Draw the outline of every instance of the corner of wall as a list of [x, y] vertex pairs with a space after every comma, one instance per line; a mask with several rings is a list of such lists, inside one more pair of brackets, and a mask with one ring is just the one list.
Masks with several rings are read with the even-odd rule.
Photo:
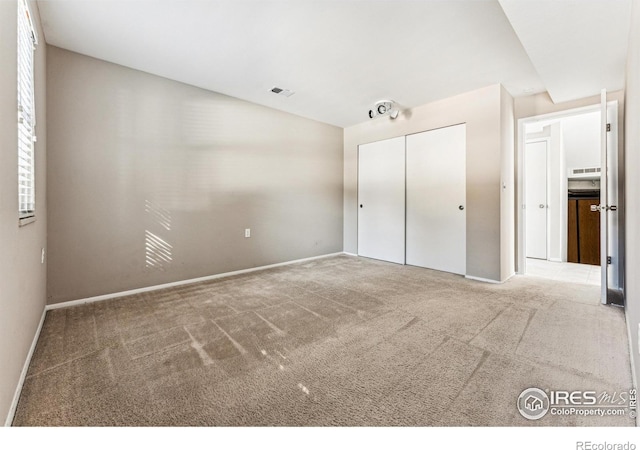
[[46, 193], [46, 49], [36, 1], [29, 2], [40, 44], [36, 48], [34, 65], [37, 143], [35, 153], [36, 221], [20, 227], [18, 221], [18, 191], [17, 114], [17, 1], [0, 1], [0, 59], [3, 63], [3, 69], [0, 73], [0, 115], [0, 190], [3, 194], [3, 200], [0, 204], [0, 240], [3, 244], [0, 254], [0, 311], [0, 359], [2, 366], [0, 373], [0, 416], [5, 424], [10, 424], [19, 397], [20, 391], [43, 317], [46, 301], [46, 262], [41, 262], [41, 250], [46, 248]]
[[500, 281], [505, 281], [515, 273], [515, 243], [516, 235], [515, 210], [516, 206], [515, 193], [515, 132], [514, 99], [503, 86], [500, 86], [500, 103], [501, 169], [500, 196], [500, 244], [501, 248], [500, 257]]

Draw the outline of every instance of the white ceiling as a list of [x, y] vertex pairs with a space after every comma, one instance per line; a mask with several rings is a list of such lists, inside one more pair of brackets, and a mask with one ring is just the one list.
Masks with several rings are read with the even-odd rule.
[[501, 5], [535, 67], [553, 102], [560, 103], [597, 94], [603, 88], [612, 91], [624, 88], [625, 68], [630, 27], [631, 7], [631, 0], [564, 0], [560, 1], [538, 0], [499, 0]]
[[[588, 28], [612, 2], [628, 5], [630, 0], [532, 1], [502, 0], [517, 35], [498, 1], [488, 0], [252, 0], [38, 0], [46, 42], [56, 46], [313, 119], [343, 127], [369, 120], [366, 114], [377, 100], [389, 98], [408, 108], [500, 82], [515, 96], [551, 90], [554, 99], [568, 99], [597, 94], [602, 87], [621, 89], [625, 58], [620, 69], [619, 54], [627, 55], [628, 15], [617, 22], [624, 7], [614, 7], [601, 27]], [[296, 91], [289, 99], [268, 92], [274, 85]], [[575, 25], [567, 7], [568, 3], [598, 4], [584, 8], [574, 5]], [[596, 38], [617, 46], [613, 52]], [[562, 21], [553, 13], [562, 11]], [[562, 43], [549, 40], [552, 35]]]

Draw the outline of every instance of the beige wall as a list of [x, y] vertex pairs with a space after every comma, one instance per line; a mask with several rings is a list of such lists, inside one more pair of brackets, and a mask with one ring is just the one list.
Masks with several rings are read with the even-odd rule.
[[[239, 100], [49, 46], [48, 60], [49, 154], [49, 241], [48, 302], [54, 303], [342, 251], [342, 129]], [[252, 237], [244, 239], [244, 228], [250, 228]], [[151, 254], [152, 261], [146, 261], [146, 252]]]
[[[515, 98], [514, 103], [515, 107], [514, 112], [516, 120], [536, 116], [553, 113], [558, 113], [566, 111], [600, 104], [600, 95], [585, 98], [579, 100], [562, 103], [553, 103], [547, 92], [543, 93], [524, 97], [519, 97]], [[607, 93], [607, 100], [611, 101], [618, 100], [620, 111], [624, 102], [624, 91], [615, 91]]]
[[626, 174], [625, 178], [626, 200], [626, 229], [630, 231], [626, 238], [626, 312], [630, 335], [632, 360], [634, 364], [634, 382], [637, 387], [637, 377], [640, 372], [640, 362], [638, 342], [638, 328], [640, 321], [640, 274], [640, 238], [637, 232], [640, 228], [640, 176], [636, 171], [640, 169], [640, 2], [633, 0], [630, 43], [628, 52], [626, 82], [625, 122], [626, 138]]
[[17, 84], [16, 51], [17, 1], [0, 1], [0, 59], [2, 66], [0, 73], [0, 161], [0, 362], [0, 418], [3, 424], [8, 414], [24, 364], [44, 309], [46, 296], [46, 268], [41, 262], [41, 250], [46, 245], [46, 219], [47, 215], [45, 170], [46, 162], [45, 84], [46, 47], [39, 25], [37, 6], [34, 1], [30, 3], [41, 42], [36, 51], [35, 66], [37, 138], [36, 151], [36, 222], [18, 227], [17, 150]]
[[500, 224], [501, 228], [501, 280], [506, 280], [515, 273], [515, 189], [515, 160], [514, 137], [515, 132], [514, 115], [514, 100], [504, 87], [501, 87], [500, 99], [501, 103], [500, 111], [501, 117], [500, 129], [501, 135], [501, 169], [502, 177], [500, 202], [501, 206]]
[[[500, 233], [512, 233], [513, 224], [507, 226], [509, 211], [514, 205], [508, 198], [509, 193], [501, 193], [503, 162], [513, 150], [513, 139], [503, 143], [504, 135], [500, 127], [509, 125], [510, 96], [498, 84], [411, 109], [402, 113], [396, 120], [381, 117], [344, 129], [344, 248], [346, 252], [357, 254], [357, 145], [466, 122], [467, 144], [466, 175], [467, 179], [467, 275], [493, 280], [503, 280], [510, 269], [502, 267], [508, 264], [508, 255], [502, 253], [502, 244], [510, 239]], [[501, 213], [501, 208], [506, 208], [505, 214]], [[510, 166], [507, 160], [504, 167]]]

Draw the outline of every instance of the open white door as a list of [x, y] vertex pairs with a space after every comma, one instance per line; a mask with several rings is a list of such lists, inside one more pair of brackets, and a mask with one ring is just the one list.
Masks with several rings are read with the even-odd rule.
[[[607, 193], [610, 214], [608, 214], [608, 256], [611, 258], [608, 271], [608, 285], [609, 291], [614, 290], [620, 291], [622, 288], [622, 283], [620, 275], [621, 268], [620, 253], [619, 248], [620, 244], [619, 229], [620, 225], [617, 207], [620, 198], [619, 187], [620, 180], [618, 175], [619, 171], [618, 150], [618, 118], [617, 114], [618, 102], [609, 102], [607, 108], [607, 123], [609, 124], [607, 134], [607, 163], [608, 171], [607, 178], [608, 182]], [[611, 296], [608, 301], [611, 302]]]
[[601, 246], [600, 250], [601, 256], [601, 304], [607, 304], [608, 284], [608, 212], [609, 208], [608, 199], [608, 166], [607, 143], [607, 100], [606, 91], [604, 88], [601, 92], [601, 168], [600, 191], [601, 235]]

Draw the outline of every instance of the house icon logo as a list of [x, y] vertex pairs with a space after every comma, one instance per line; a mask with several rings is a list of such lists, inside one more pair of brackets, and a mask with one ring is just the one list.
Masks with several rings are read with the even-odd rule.
[[542, 409], [543, 407], [543, 401], [537, 397], [532, 395], [529, 395], [525, 400], [525, 406], [531, 411], [537, 411]]
[[528, 388], [523, 391], [518, 398], [517, 406], [519, 411], [522, 416], [530, 420], [537, 420], [545, 416], [549, 409], [550, 402], [546, 393], [540, 389], [536, 388]]

